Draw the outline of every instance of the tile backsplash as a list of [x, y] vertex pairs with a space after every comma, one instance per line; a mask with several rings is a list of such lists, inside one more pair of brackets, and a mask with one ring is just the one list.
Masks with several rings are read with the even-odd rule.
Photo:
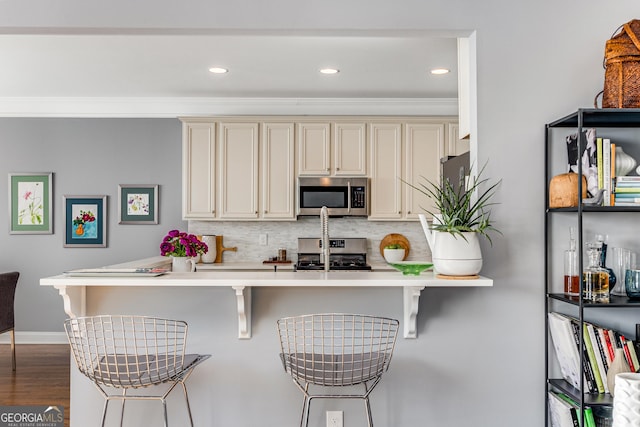
[[[201, 235], [224, 235], [223, 247], [237, 247], [237, 252], [225, 251], [223, 255], [223, 262], [260, 262], [277, 255], [279, 248], [286, 248], [289, 259], [295, 262], [297, 258], [297, 237], [321, 237], [321, 225], [318, 217], [304, 217], [294, 221], [279, 222], [275, 221], [189, 221], [189, 233]], [[411, 246], [408, 260], [419, 260], [432, 259], [421, 225], [418, 221], [387, 222], [383, 221], [369, 221], [365, 218], [344, 217], [346, 218], [329, 218], [329, 234], [331, 238], [344, 237], [366, 237], [368, 241], [367, 259], [370, 264], [385, 263], [378, 246], [386, 234], [395, 233], [405, 235]], [[260, 235], [267, 235], [267, 245], [259, 245]]]

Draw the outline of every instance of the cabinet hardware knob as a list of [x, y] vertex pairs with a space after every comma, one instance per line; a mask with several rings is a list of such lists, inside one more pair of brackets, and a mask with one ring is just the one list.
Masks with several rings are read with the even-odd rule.
[[398, 214], [401, 214], [402, 212], [403, 211], [398, 211]]
[[408, 214], [411, 214], [411, 211], [408, 211]]
[[264, 210], [265, 215], [267, 213], [269, 212], [266, 210]]
[[337, 167], [336, 170], [339, 171], [340, 169], [341, 168]]

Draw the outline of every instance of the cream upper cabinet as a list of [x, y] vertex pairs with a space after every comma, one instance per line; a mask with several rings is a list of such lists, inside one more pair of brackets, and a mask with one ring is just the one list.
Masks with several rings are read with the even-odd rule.
[[417, 213], [425, 213], [423, 207], [427, 207], [431, 201], [401, 181], [417, 185], [424, 182], [422, 176], [436, 183], [439, 181], [440, 167], [440, 159], [445, 154], [445, 123], [371, 123], [370, 134], [371, 201], [370, 220], [402, 220], [417, 219]]
[[[441, 165], [440, 159], [445, 156], [444, 132], [445, 128], [444, 124], [427, 124], [407, 123], [404, 135], [404, 171], [403, 178], [406, 182], [415, 186], [426, 183], [425, 179], [439, 185]], [[425, 209], [432, 210], [434, 205], [430, 199], [408, 185], [403, 185], [405, 198], [403, 217], [409, 219], [416, 219], [418, 213], [426, 213]]]
[[330, 123], [314, 123], [297, 123], [297, 130], [298, 162], [298, 174], [302, 176], [307, 175], [322, 176], [331, 174], [330, 163]]
[[402, 126], [398, 123], [371, 123], [369, 130], [370, 168], [371, 175], [370, 190], [370, 219], [387, 220], [402, 219], [402, 191], [400, 178], [402, 174]]
[[210, 220], [216, 217], [215, 197], [216, 175], [216, 150], [215, 121], [192, 120], [182, 120], [183, 143], [182, 148], [182, 170], [183, 174], [182, 203], [182, 218], [186, 220]]
[[263, 123], [262, 128], [261, 146], [262, 168], [261, 176], [262, 196], [262, 218], [271, 220], [282, 219], [295, 219], [295, 155], [294, 123]]
[[367, 176], [366, 159], [366, 123], [333, 123], [333, 148], [332, 152], [333, 158], [333, 167], [332, 174], [346, 176]]
[[258, 123], [223, 123], [219, 124], [218, 138], [219, 142], [220, 174], [220, 186], [218, 194], [218, 202], [219, 210], [218, 219], [258, 219], [259, 169], [259, 142]]

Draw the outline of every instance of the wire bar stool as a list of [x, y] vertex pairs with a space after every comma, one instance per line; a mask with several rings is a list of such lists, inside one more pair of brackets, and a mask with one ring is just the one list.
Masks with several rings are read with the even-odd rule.
[[[327, 314], [312, 314], [278, 319], [277, 324], [281, 347], [281, 359], [284, 368], [304, 395], [300, 427], [308, 426], [311, 401], [315, 398], [355, 398], [364, 400], [368, 426], [373, 427], [369, 395], [379, 382], [383, 373], [388, 369], [394, 349], [399, 327], [398, 320], [374, 316], [354, 314], [329, 313]], [[334, 393], [337, 387], [356, 386], [364, 386], [362, 393], [350, 392]]]
[[[166, 399], [169, 394], [179, 383], [182, 387], [191, 425], [193, 427], [193, 421], [185, 382], [196, 367], [211, 355], [185, 354], [188, 325], [183, 321], [141, 316], [119, 315], [121, 316], [101, 315], [97, 316], [70, 318], [65, 321], [64, 326], [78, 370], [93, 382], [105, 399], [102, 415], [102, 427], [105, 425], [108, 404], [111, 400], [118, 399], [122, 401], [120, 427], [123, 423], [125, 403], [126, 399], [139, 400], [160, 400], [163, 406], [164, 426], [168, 427]], [[164, 393], [144, 395], [128, 395], [127, 390], [144, 388], [167, 383], [169, 387]], [[121, 394], [108, 393], [107, 386], [122, 390]]]

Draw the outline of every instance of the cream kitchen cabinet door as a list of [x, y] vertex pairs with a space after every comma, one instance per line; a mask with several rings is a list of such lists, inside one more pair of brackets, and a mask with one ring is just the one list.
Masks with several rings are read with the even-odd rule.
[[398, 123], [371, 123], [369, 127], [370, 171], [371, 175], [370, 190], [370, 220], [402, 220], [402, 190], [400, 178], [402, 174], [402, 125]]
[[[439, 184], [441, 165], [440, 159], [445, 156], [444, 124], [406, 123], [405, 128], [403, 145], [404, 153], [404, 165], [403, 180], [413, 185], [426, 184], [425, 179], [433, 183]], [[433, 210], [433, 201], [408, 185], [403, 185], [404, 194], [403, 213], [403, 219], [417, 219], [418, 213], [426, 213], [425, 210]]]
[[338, 176], [367, 176], [366, 159], [366, 123], [333, 123], [333, 149], [331, 154], [333, 159], [333, 165], [332, 174]]
[[331, 174], [330, 161], [331, 136], [330, 131], [330, 123], [316, 123], [310, 122], [308, 123], [297, 123], [298, 172], [299, 176], [327, 176]]
[[216, 184], [216, 152], [215, 122], [211, 120], [199, 119], [183, 119], [182, 124], [182, 170], [183, 174], [182, 187], [182, 219], [187, 220], [210, 220], [216, 218], [215, 192]]
[[219, 210], [217, 218], [222, 219], [257, 219], [259, 215], [258, 207], [259, 197], [259, 126], [257, 122], [245, 123], [229, 122], [231, 123], [219, 122], [218, 138], [220, 169], [218, 199]]
[[296, 219], [295, 212], [295, 155], [294, 123], [262, 123], [261, 151], [262, 163], [261, 179], [262, 195], [261, 218], [271, 220], [292, 220]]
[[459, 139], [459, 125], [456, 123], [449, 123], [447, 131], [448, 138], [448, 145], [447, 156], [457, 156], [467, 152], [470, 150], [469, 139]]

